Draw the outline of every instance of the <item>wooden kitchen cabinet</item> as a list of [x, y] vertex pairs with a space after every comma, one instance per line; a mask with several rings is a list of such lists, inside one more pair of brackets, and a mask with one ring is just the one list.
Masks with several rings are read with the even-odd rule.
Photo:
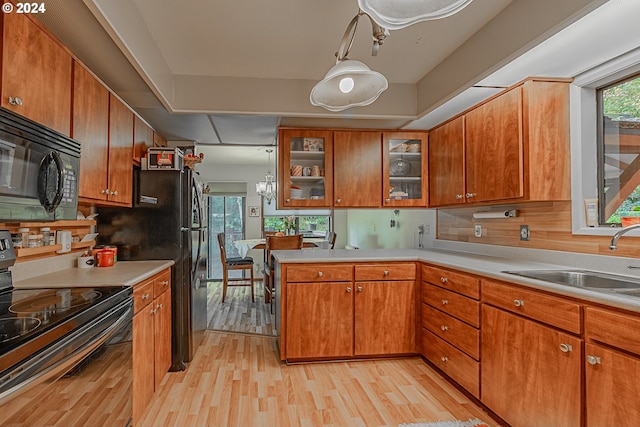
[[140, 163], [142, 158], [146, 156], [148, 148], [153, 147], [153, 137], [154, 133], [152, 128], [145, 123], [141, 118], [136, 115], [134, 117], [134, 129], [133, 152], [133, 161], [139, 163]]
[[585, 335], [588, 342], [585, 345], [585, 389], [586, 427], [611, 427], [625, 425], [631, 420], [640, 419], [640, 407], [636, 398], [640, 393], [640, 382], [637, 380], [640, 376], [640, 317], [611, 310], [588, 307], [585, 311]]
[[[134, 304], [134, 314], [132, 326], [133, 346], [133, 425], [135, 426], [146, 408], [151, 398], [171, 366], [171, 270], [167, 269], [149, 279], [135, 285], [133, 290]], [[154, 293], [160, 291], [159, 295]]]
[[[580, 398], [582, 389], [582, 339], [561, 330], [559, 325], [552, 323], [548, 325], [540, 323], [528, 315], [536, 311], [523, 312], [511, 308], [528, 308], [530, 300], [520, 297], [520, 288], [482, 280], [482, 328], [481, 401], [512, 426], [546, 427], [551, 425], [559, 427], [578, 427], [582, 425], [582, 403]], [[540, 293], [548, 301], [562, 299]], [[562, 318], [565, 313], [558, 311], [556, 318]], [[546, 321], [554, 318], [543, 314]], [[502, 295], [505, 299], [504, 303], [499, 299]]]
[[382, 181], [381, 177], [382, 163], [382, 151], [381, 132], [371, 131], [338, 131], [333, 134], [334, 142], [334, 172], [333, 176], [334, 194], [334, 207], [338, 208], [343, 207], [347, 208], [360, 207], [381, 207]]
[[279, 129], [279, 178], [278, 205], [285, 208], [312, 207], [331, 207], [333, 198], [333, 132], [329, 130], [297, 129]]
[[69, 52], [37, 23], [25, 14], [5, 13], [0, 16], [3, 31], [2, 38], [2, 107], [8, 109], [70, 137], [71, 113], [72, 58]]
[[383, 168], [382, 173], [383, 186], [382, 201], [382, 207], [427, 207], [428, 201], [428, 164], [427, 160], [428, 150], [428, 138], [426, 132], [383, 132], [382, 137]]
[[133, 169], [132, 163], [133, 149], [134, 115], [130, 109], [122, 102], [112, 94], [110, 94], [109, 109], [110, 113], [109, 120], [109, 155], [108, 178], [108, 189], [107, 201], [120, 205], [132, 206]]
[[430, 207], [454, 205], [464, 203], [487, 203], [492, 202], [570, 200], [569, 82], [565, 80], [549, 80], [537, 78], [531, 78], [499, 94], [429, 132]]

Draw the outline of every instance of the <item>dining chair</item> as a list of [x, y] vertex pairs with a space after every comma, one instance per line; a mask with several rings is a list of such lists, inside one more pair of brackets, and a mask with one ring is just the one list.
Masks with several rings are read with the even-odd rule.
[[[218, 233], [217, 237], [220, 250], [220, 257], [223, 269], [223, 288], [222, 301], [224, 303], [228, 286], [251, 286], [251, 297], [253, 303], [255, 301], [254, 292], [254, 277], [253, 270], [254, 262], [251, 257], [235, 257], [227, 258], [226, 254], [224, 233]], [[229, 271], [233, 271], [235, 270], [249, 270], [250, 274], [250, 282], [246, 284], [247, 280], [244, 276], [244, 272], [242, 278], [229, 278]], [[241, 283], [231, 283], [233, 282], [243, 282]]]
[[271, 303], [271, 311], [273, 314], [273, 307], [275, 296], [275, 286], [273, 266], [274, 261], [271, 256], [271, 250], [291, 250], [302, 249], [303, 245], [303, 237], [302, 233], [297, 235], [289, 236], [266, 236], [266, 246], [265, 251], [266, 255], [266, 259], [264, 271], [264, 281], [265, 303]]
[[327, 235], [327, 240], [329, 243], [329, 249], [334, 249], [335, 243], [337, 236], [338, 235], [334, 232], [328, 232]]

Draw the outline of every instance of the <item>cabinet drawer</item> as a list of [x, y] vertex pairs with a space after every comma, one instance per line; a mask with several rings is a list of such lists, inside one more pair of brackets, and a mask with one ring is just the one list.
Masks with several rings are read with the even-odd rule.
[[501, 308], [562, 329], [577, 334], [581, 333], [581, 305], [567, 300], [514, 286], [483, 280], [482, 285], [482, 299], [484, 303], [488, 303]]
[[165, 291], [171, 287], [171, 269], [168, 269], [158, 274], [153, 278], [154, 286], [154, 296], [157, 297], [161, 295]]
[[585, 313], [585, 331], [587, 339], [601, 342], [633, 353], [640, 354], [640, 317], [623, 314], [607, 310], [588, 307]]
[[427, 265], [423, 265], [421, 270], [422, 276], [422, 280], [439, 286], [464, 295], [477, 300], [480, 298], [480, 283], [479, 279], [473, 277], [465, 274], [456, 272], [441, 268]]
[[480, 364], [476, 361], [456, 348], [452, 346], [427, 330], [423, 328], [422, 339], [422, 347], [423, 355], [430, 361], [473, 395], [478, 398], [479, 397], [480, 371]]
[[138, 312], [152, 301], [154, 296], [154, 284], [152, 278], [147, 281], [135, 285], [133, 290], [134, 306], [134, 313]]
[[480, 326], [480, 303], [474, 300], [461, 295], [424, 282], [422, 284], [422, 301], [433, 307], [477, 328]]
[[404, 264], [386, 264], [364, 265], [355, 265], [355, 280], [360, 281], [398, 280], [415, 280], [416, 274], [416, 265], [412, 263], [408, 263]]
[[479, 361], [480, 334], [479, 330], [424, 303], [422, 305], [422, 326], [475, 359]]
[[353, 277], [353, 264], [337, 264], [333, 265], [319, 264], [305, 264], [303, 265], [291, 265], [287, 266], [286, 279], [287, 282], [324, 282], [347, 281], [352, 281]]

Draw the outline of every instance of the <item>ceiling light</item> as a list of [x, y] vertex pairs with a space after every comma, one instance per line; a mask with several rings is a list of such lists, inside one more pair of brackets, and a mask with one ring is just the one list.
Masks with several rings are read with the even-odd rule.
[[473, 0], [358, 0], [359, 7], [375, 21], [381, 26], [389, 30], [396, 30], [404, 28], [418, 22], [444, 18], [453, 15], [468, 5]]
[[266, 151], [268, 154], [268, 169], [267, 174], [265, 177], [265, 181], [261, 181], [256, 184], [256, 192], [266, 200], [269, 205], [273, 199], [274, 200], [276, 196], [276, 186], [273, 181], [274, 177], [271, 173], [270, 162], [270, 156], [274, 149], [267, 149]]
[[[358, 20], [364, 13], [360, 11], [349, 24], [342, 39], [337, 55], [336, 63], [326, 74], [324, 78], [311, 90], [310, 101], [312, 105], [322, 107], [330, 111], [338, 112], [352, 107], [369, 105], [377, 99], [383, 91], [388, 88], [388, 82], [382, 74], [372, 70], [365, 64], [359, 61], [346, 58], [354, 40]], [[373, 44], [372, 55], [376, 55], [379, 47], [387, 36], [388, 32], [376, 24], [369, 18], [373, 31]]]

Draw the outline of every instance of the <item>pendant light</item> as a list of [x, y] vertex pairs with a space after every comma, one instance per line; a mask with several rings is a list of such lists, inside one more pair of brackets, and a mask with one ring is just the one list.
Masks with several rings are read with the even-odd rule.
[[268, 154], [268, 169], [267, 174], [265, 177], [265, 181], [261, 181], [256, 183], [256, 192], [266, 200], [268, 204], [271, 204], [271, 201], [275, 199], [276, 195], [276, 186], [273, 181], [274, 177], [271, 173], [270, 162], [270, 156], [274, 149], [267, 149], [266, 151]]
[[[383, 75], [370, 69], [367, 65], [360, 61], [348, 59], [347, 56], [352, 46], [359, 18], [366, 13], [360, 11], [349, 24], [342, 39], [337, 55], [336, 63], [326, 74], [323, 80], [316, 84], [310, 94], [310, 101], [312, 105], [322, 107], [330, 111], [337, 112], [351, 107], [368, 105], [374, 102], [388, 87], [388, 82]], [[373, 30], [373, 45], [372, 56], [376, 55], [379, 47], [388, 33], [385, 29], [380, 27], [369, 17]]]
[[468, 5], [473, 0], [358, 0], [359, 8], [381, 26], [389, 30], [398, 30], [422, 21], [440, 19], [450, 16], [458, 12]]

